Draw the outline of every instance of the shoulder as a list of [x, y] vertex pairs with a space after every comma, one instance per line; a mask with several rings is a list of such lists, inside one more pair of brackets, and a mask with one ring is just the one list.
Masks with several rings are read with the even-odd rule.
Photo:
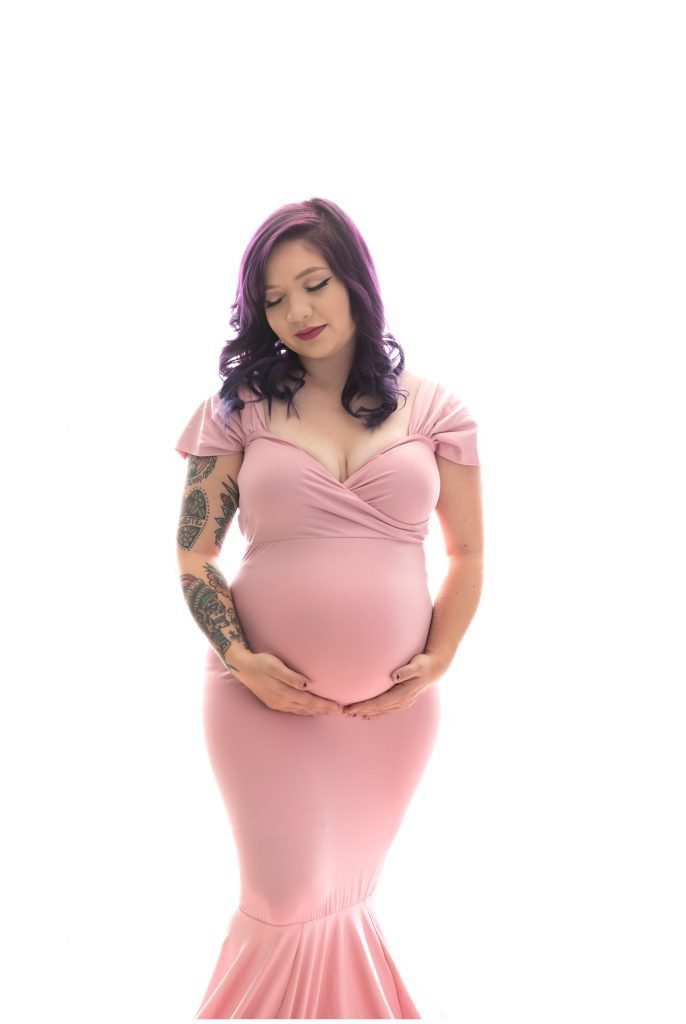
[[398, 377], [398, 382], [401, 389], [408, 392], [407, 401], [411, 402], [415, 399], [424, 379], [411, 371], [406, 370]]
[[261, 393], [261, 389], [256, 384], [254, 392], [246, 379], [238, 384], [235, 394], [243, 403], [243, 408], [234, 410], [234, 414], [240, 423], [246, 441], [252, 433], [265, 429], [267, 420], [267, 396]]
[[450, 386], [430, 378], [422, 378], [423, 388], [420, 396], [415, 418], [418, 432], [428, 437], [433, 443], [435, 453], [467, 465], [480, 465], [477, 443], [477, 424], [470, 410], [461, 396]]
[[232, 454], [243, 451], [246, 441], [246, 429], [244, 411], [234, 408], [228, 413], [219, 388], [199, 403], [179, 436], [175, 446], [176, 450], [183, 455], [191, 454], [201, 456]]
[[402, 387], [416, 388], [422, 379], [420, 376], [408, 370], [404, 370], [398, 379]]

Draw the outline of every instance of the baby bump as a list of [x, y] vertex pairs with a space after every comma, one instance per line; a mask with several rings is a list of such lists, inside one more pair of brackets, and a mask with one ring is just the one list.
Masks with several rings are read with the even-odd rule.
[[277, 655], [286, 665], [310, 678], [313, 693], [347, 703], [369, 698], [392, 687], [391, 671], [424, 650], [432, 615], [432, 604], [427, 582], [423, 545], [386, 539], [348, 538], [306, 538], [257, 544], [250, 548], [231, 584], [234, 605], [250, 647]]

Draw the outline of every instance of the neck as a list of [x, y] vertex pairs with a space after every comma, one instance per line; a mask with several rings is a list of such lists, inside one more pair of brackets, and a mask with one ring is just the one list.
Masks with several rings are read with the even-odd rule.
[[352, 366], [354, 353], [354, 342], [330, 356], [321, 358], [313, 358], [300, 356], [300, 360], [306, 371], [306, 385], [315, 390], [340, 395], [348, 377]]

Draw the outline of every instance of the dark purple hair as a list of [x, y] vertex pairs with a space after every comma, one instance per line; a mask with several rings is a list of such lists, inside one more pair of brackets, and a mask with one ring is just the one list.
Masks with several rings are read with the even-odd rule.
[[[332, 201], [314, 197], [299, 203], [288, 204], [279, 208], [264, 221], [248, 244], [241, 261], [237, 292], [230, 323], [238, 335], [225, 343], [219, 360], [220, 376], [225, 379], [220, 391], [221, 405], [226, 418], [235, 409], [242, 409], [245, 403], [236, 393], [243, 381], [258, 401], [266, 397], [271, 416], [272, 398], [286, 399], [289, 415], [295, 393], [304, 385], [306, 372], [298, 354], [287, 347], [271, 328], [266, 318], [264, 280], [266, 263], [273, 247], [284, 240], [301, 239], [314, 248], [325, 258], [334, 273], [347, 287], [352, 317], [356, 326], [354, 359], [341, 396], [341, 403], [351, 415], [364, 419], [369, 429], [381, 423], [397, 408], [399, 393], [408, 394], [397, 385], [405, 364], [404, 350], [390, 332], [384, 332], [385, 320], [378, 280], [371, 255], [361, 234], [351, 219]], [[356, 395], [381, 398], [378, 409], [351, 411], [350, 402]]]

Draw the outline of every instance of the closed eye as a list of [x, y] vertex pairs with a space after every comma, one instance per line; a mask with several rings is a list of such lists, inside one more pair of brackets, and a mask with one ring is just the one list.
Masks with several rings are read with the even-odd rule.
[[[331, 276], [323, 281], [319, 284], [310, 288], [306, 287], [306, 291], [310, 292], [314, 292], [320, 290], [331, 280]], [[270, 302], [265, 302], [265, 308], [269, 309], [274, 307], [280, 303], [281, 299]]]

